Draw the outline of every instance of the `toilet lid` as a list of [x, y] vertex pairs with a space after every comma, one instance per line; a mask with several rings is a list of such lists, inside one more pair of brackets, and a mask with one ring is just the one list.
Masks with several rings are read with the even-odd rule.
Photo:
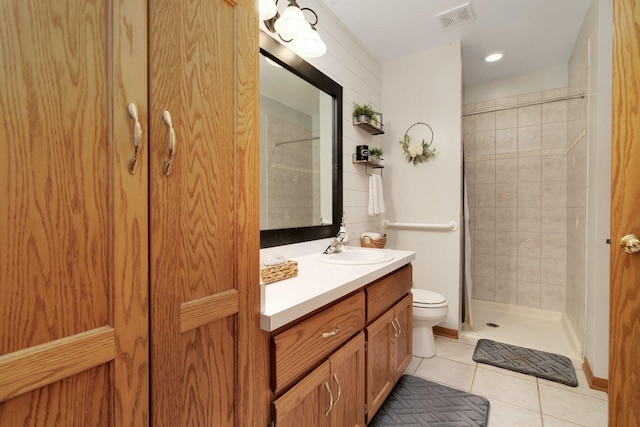
[[431, 291], [413, 288], [411, 291], [413, 295], [413, 304], [416, 306], [427, 306], [442, 305], [447, 303], [446, 298], [442, 295], [438, 293]]

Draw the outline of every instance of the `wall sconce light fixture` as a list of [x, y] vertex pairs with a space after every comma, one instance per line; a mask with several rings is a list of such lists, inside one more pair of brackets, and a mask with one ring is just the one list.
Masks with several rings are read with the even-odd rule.
[[[259, 0], [259, 5], [260, 19], [271, 33], [275, 33], [284, 42], [295, 52], [302, 57], [311, 58], [319, 57], [325, 54], [327, 50], [327, 46], [322, 40], [315, 27], [318, 22], [318, 17], [315, 11], [309, 8], [300, 8], [295, 0], [288, 0], [288, 5], [280, 16], [277, 8], [278, 0]], [[309, 22], [304, 15], [303, 10], [312, 13], [315, 19], [313, 22]]]

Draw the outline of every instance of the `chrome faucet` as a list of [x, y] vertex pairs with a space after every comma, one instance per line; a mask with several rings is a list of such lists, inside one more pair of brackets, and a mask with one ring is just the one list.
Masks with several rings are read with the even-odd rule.
[[348, 233], [345, 226], [343, 218], [339, 231], [334, 240], [325, 250], [323, 253], [326, 254], [338, 253], [342, 251], [343, 247], [347, 246], [349, 245], [348, 240]]

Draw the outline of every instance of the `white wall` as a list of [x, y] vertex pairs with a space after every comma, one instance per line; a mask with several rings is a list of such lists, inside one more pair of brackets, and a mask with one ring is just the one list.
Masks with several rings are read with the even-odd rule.
[[518, 95], [543, 91], [551, 89], [567, 87], [568, 83], [567, 63], [550, 67], [547, 67], [525, 75], [491, 81], [464, 87], [464, 104], [476, 103], [482, 101], [502, 98], [506, 98]]
[[[382, 70], [382, 103], [385, 125], [384, 145], [385, 155], [385, 165], [383, 181], [387, 211], [386, 218], [393, 222], [440, 223], [461, 222], [461, 182], [462, 152], [461, 148], [462, 78], [461, 46], [457, 43], [432, 49], [383, 63]], [[416, 259], [413, 263], [414, 287], [436, 291], [444, 295], [449, 300], [449, 316], [440, 326], [458, 330], [460, 326], [460, 266], [461, 258], [460, 229], [451, 232], [403, 231], [391, 229], [387, 231], [390, 247], [416, 251]], [[408, 128], [416, 122], [425, 122], [433, 129], [434, 137], [433, 146], [437, 151], [436, 157], [425, 163], [414, 165], [407, 162], [399, 143]], [[416, 126], [411, 131], [412, 138], [431, 138], [426, 126]]]

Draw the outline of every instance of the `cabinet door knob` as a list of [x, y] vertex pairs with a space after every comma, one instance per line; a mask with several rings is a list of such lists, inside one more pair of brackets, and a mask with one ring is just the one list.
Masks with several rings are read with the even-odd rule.
[[325, 387], [329, 394], [330, 400], [328, 409], [325, 412], [325, 417], [328, 416], [332, 409], [334, 404], [333, 396], [329, 385], [328, 382], [325, 381]]
[[169, 150], [168, 158], [164, 161], [163, 166], [163, 173], [167, 176], [171, 174], [172, 168], [172, 163], [174, 155], [176, 151], [176, 146], [177, 144], [175, 132], [172, 123], [171, 114], [167, 111], [163, 111], [163, 118], [165, 122], [169, 128], [169, 133], [168, 152]]
[[131, 117], [134, 121], [134, 136], [133, 141], [134, 149], [134, 153], [133, 157], [129, 160], [129, 173], [134, 174], [137, 168], [138, 162], [138, 158], [142, 148], [142, 128], [139, 121], [137, 109], [136, 105], [133, 103], [128, 103], [128, 110]]

